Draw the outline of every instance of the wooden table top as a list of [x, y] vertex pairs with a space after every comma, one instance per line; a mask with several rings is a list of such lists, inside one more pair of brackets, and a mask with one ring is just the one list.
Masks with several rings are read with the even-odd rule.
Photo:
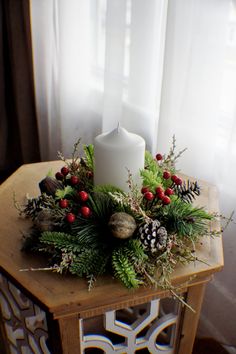
[[[92, 290], [88, 293], [86, 280], [71, 276], [63, 276], [50, 271], [20, 272], [20, 269], [43, 267], [47, 266], [44, 259], [21, 252], [22, 240], [22, 234], [30, 228], [31, 221], [20, 217], [14, 205], [13, 194], [15, 193], [16, 199], [20, 204], [24, 204], [27, 192], [31, 198], [39, 195], [38, 182], [44, 178], [50, 169], [55, 174], [64, 164], [62, 160], [24, 165], [21, 167], [0, 186], [0, 267], [46, 308], [56, 318], [76, 313], [83, 317], [93, 316], [100, 313], [102, 309], [111, 309], [129, 306], [150, 301], [160, 293], [160, 289], [154, 289], [142, 287], [136, 290], [127, 290], [117, 281], [109, 277], [100, 277]], [[198, 257], [208, 264], [199, 262], [185, 266], [178, 266], [172, 277], [172, 282], [179, 284], [184, 284], [184, 282], [195, 283], [222, 269], [223, 265], [222, 237], [209, 238], [203, 238], [202, 243], [198, 248]], [[218, 200], [216, 188], [208, 183], [200, 181], [202, 192], [198, 200], [198, 205], [203, 206], [210, 211], [218, 211]], [[219, 229], [219, 222], [214, 222], [213, 227]]]

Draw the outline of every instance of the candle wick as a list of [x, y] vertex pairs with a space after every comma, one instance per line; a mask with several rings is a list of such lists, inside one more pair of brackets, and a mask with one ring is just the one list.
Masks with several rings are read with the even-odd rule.
[[121, 132], [120, 131], [120, 122], [118, 122], [117, 129], [117, 133]]

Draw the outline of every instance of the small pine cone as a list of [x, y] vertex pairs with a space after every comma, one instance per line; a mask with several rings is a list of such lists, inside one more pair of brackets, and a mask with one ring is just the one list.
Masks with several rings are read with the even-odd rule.
[[146, 223], [140, 226], [138, 230], [138, 237], [146, 249], [151, 252], [154, 253], [165, 248], [166, 249], [168, 236], [167, 231], [164, 226], [160, 226], [160, 222], [157, 220], [153, 220], [152, 222]]
[[54, 229], [55, 225], [55, 218], [51, 210], [49, 209], [42, 209], [37, 215], [34, 221], [34, 224], [37, 229], [41, 232], [47, 231], [51, 231]]

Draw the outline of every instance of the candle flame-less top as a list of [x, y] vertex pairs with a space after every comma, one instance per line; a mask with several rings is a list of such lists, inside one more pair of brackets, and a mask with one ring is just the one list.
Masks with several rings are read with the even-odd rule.
[[128, 178], [128, 170], [131, 172], [134, 182], [141, 185], [140, 170], [144, 168], [145, 142], [141, 136], [131, 133], [118, 125], [118, 127], [109, 133], [103, 133], [95, 138], [94, 146], [95, 164], [94, 179], [95, 185], [113, 184], [125, 191], [128, 191], [128, 186], [127, 182]]

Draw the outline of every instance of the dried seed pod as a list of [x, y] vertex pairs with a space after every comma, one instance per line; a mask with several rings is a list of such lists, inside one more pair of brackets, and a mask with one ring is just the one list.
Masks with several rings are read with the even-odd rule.
[[46, 176], [39, 184], [39, 186], [41, 193], [47, 193], [45, 194], [54, 196], [57, 189], [63, 189], [63, 183], [54, 178]]
[[132, 236], [136, 228], [136, 223], [133, 217], [130, 215], [124, 212], [117, 212], [112, 215], [110, 219], [108, 224], [112, 233], [113, 236], [117, 238], [124, 239], [128, 238]]

